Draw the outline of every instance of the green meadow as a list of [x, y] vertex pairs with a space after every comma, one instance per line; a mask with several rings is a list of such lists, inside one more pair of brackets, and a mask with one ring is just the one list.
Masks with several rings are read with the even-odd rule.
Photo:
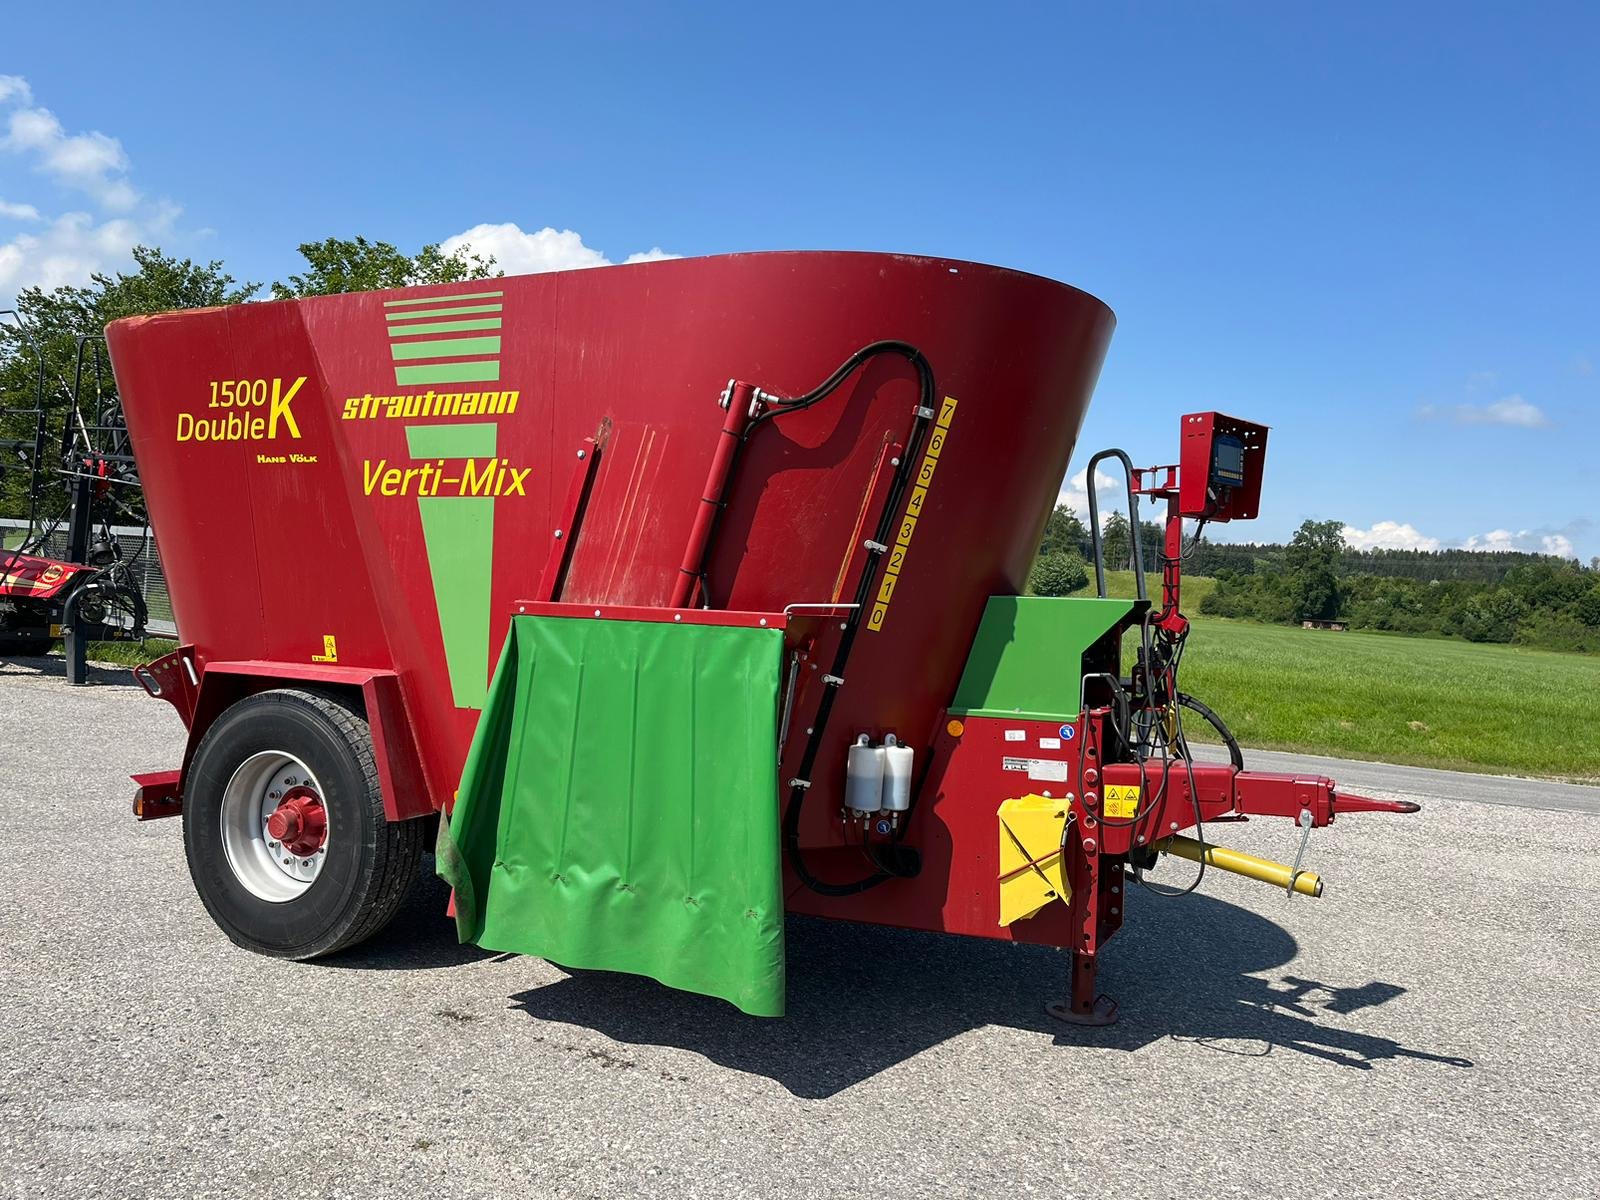
[[[1537, 776], [1588, 782], [1600, 782], [1600, 657], [1459, 641], [1375, 633], [1321, 631], [1202, 617], [1194, 619], [1182, 666], [1180, 688], [1217, 710], [1244, 746], [1483, 772]], [[1183, 607], [1193, 613], [1213, 580], [1184, 580]], [[1133, 595], [1133, 578], [1130, 572], [1108, 572], [1108, 591], [1115, 595]], [[1185, 729], [1196, 736], [1209, 732], [1202, 721], [1190, 720]]]

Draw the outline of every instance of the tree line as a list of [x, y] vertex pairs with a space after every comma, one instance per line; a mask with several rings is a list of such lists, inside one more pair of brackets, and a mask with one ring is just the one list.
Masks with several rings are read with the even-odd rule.
[[1344, 543], [1339, 521], [1305, 521], [1286, 547], [1265, 547], [1250, 565], [1216, 570], [1217, 588], [1201, 603], [1201, 612], [1277, 623], [1341, 620], [1353, 628], [1461, 638], [1475, 642], [1510, 643], [1562, 650], [1600, 652], [1600, 560], [1585, 568], [1572, 559], [1524, 553], [1477, 554], [1467, 551], [1354, 551]]
[[[1574, 560], [1525, 552], [1358, 550], [1345, 543], [1340, 521], [1305, 521], [1288, 543], [1220, 543], [1200, 539], [1188, 554], [1184, 569], [1189, 576], [1214, 576], [1218, 586], [1200, 603], [1200, 613], [1280, 624], [1297, 624], [1307, 620], [1342, 622], [1353, 628], [1600, 653], [1600, 557], [1584, 567]], [[1030, 582], [1035, 595], [1067, 595], [1088, 587], [1092, 543], [1088, 530], [1069, 506], [1061, 505], [1048, 518]], [[1103, 556], [1108, 569], [1132, 569], [1131, 524], [1122, 512], [1111, 512], [1102, 523]], [[1141, 547], [1147, 571], [1160, 570], [1161, 530], [1155, 522], [1141, 522]]]

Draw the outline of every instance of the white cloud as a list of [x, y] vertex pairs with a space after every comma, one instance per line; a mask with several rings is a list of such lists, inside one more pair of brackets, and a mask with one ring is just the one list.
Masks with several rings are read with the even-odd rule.
[[1506, 529], [1496, 529], [1484, 534], [1469, 537], [1463, 544], [1463, 549], [1487, 552], [1520, 551], [1546, 554], [1569, 558], [1577, 557], [1574, 544], [1566, 534], [1526, 529], [1514, 532]]
[[[1087, 468], [1067, 478], [1059, 490], [1057, 503], [1071, 507], [1076, 515], [1087, 525], [1088, 513]], [[1120, 502], [1120, 507], [1126, 507], [1125, 490], [1113, 476], [1097, 468], [1095, 472], [1096, 492], [1102, 523], [1109, 513], [1112, 506]]]
[[[525, 232], [515, 222], [497, 224], [480, 224], [447, 239], [440, 246], [448, 255], [466, 247], [479, 255], [492, 255], [499, 267], [509, 274], [526, 274], [614, 265], [602, 252], [586, 245], [579, 234], [572, 230], [557, 230], [548, 226], [533, 232]], [[648, 262], [680, 257], [655, 248], [627, 256], [626, 263]]]
[[1498, 529], [1469, 537], [1462, 541], [1453, 541], [1425, 535], [1411, 524], [1393, 521], [1378, 521], [1366, 530], [1344, 525], [1342, 535], [1347, 545], [1356, 550], [1395, 549], [1430, 551], [1453, 548], [1489, 553], [1515, 551], [1537, 553], [1569, 558], [1577, 557], [1571, 534], [1581, 534], [1591, 523], [1580, 519], [1568, 525], [1564, 530], [1549, 528], [1520, 530]]
[[50, 110], [34, 104], [33, 92], [23, 77], [0, 74], [0, 152], [32, 163], [35, 173], [58, 186], [83, 193], [91, 199], [93, 212], [76, 209], [45, 216], [37, 204], [0, 200], [0, 218], [28, 222], [32, 226], [0, 245], [0, 307], [6, 306], [20, 289], [35, 285], [47, 288], [88, 282], [89, 275], [128, 264], [133, 246], [169, 235], [180, 210], [169, 202], [144, 199], [128, 178], [131, 162], [118, 139], [97, 131], [69, 134]]
[[661, 247], [657, 246], [645, 251], [632, 253], [624, 260], [624, 264], [633, 264], [666, 260], [678, 258], [682, 256], [664, 251]]
[[1342, 535], [1347, 545], [1356, 550], [1395, 549], [1433, 551], [1441, 547], [1440, 539], [1424, 535], [1411, 524], [1392, 521], [1378, 521], [1365, 530], [1346, 525], [1342, 529]]
[[1549, 422], [1542, 410], [1535, 405], [1514, 394], [1484, 406], [1466, 405], [1457, 406], [1457, 418], [1468, 423], [1498, 424], [1532, 428], [1546, 426]]
[[84, 192], [95, 198], [101, 206], [116, 211], [127, 211], [137, 204], [139, 196], [124, 176], [131, 165], [118, 139], [97, 131], [68, 135], [54, 114], [42, 107], [22, 107], [9, 114], [6, 136], [0, 138], [0, 148], [33, 158], [36, 168], [61, 184]]
[[91, 274], [126, 261], [133, 246], [166, 227], [159, 217], [147, 224], [119, 217], [97, 223], [89, 213], [75, 212], [56, 217], [42, 232], [21, 234], [0, 247], [0, 298], [9, 297], [24, 287], [39, 286], [48, 290], [65, 284], [84, 284]]
[[32, 204], [10, 203], [0, 197], [0, 218], [27, 221], [36, 221], [40, 219], [39, 211]]
[[1541, 547], [1545, 553], [1566, 558], [1576, 558], [1576, 553], [1573, 544], [1565, 535], [1546, 535], [1541, 538]]
[[1527, 428], [1541, 428], [1550, 425], [1547, 415], [1537, 406], [1525, 400], [1521, 395], [1513, 394], [1487, 404], [1464, 403], [1446, 407], [1429, 404], [1420, 409], [1420, 415], [1426, 418], [1449, 416], [1459, 423], [1499, 425]]

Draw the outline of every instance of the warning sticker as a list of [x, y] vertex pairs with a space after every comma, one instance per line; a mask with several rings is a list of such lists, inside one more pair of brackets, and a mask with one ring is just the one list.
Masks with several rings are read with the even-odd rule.
[[1020, 742], [1026, 740], [1026, 730], [1016, 729], [1018, 730], [1006, 730], [1004, 733], [1005, 740], [1009, 742]]
[[1104, 815], [1111, 818], [1126, 818], [1135, 816], [1138, 812], [1141, 790], [1137, 785], [1109, 785], [1104, 788]]
[[1069, 764], [1063, 761], [1005, 756], [1002, 760], [1002, 769], [1008, 771], [1025, 772], [1029, 779], [1043, 781], [1067, 781]]

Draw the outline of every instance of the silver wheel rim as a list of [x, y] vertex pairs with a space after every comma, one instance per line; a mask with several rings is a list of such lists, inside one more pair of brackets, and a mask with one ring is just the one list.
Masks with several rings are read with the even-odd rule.
[[310, 769], [289, 752], [268, 750], [251, 755], [235, 771], [223, 791], [220, 820], [224, 854], [235, 877], [250, 893], [267, 902], [284, 903], [303, 895], [320, 873], [333, 832], [331, 822], [319, 848], [305, 856], [292, 854], [283, 844], [273, 839], [266, 825], [289, 789], [309, 789], [327, 810], [323, 790]]

